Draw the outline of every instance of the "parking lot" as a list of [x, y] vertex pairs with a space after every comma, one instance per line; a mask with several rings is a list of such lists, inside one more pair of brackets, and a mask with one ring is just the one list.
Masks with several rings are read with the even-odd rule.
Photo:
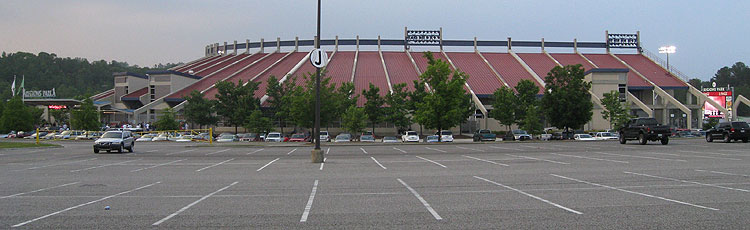
[[667, 145], [652, 143], [644, 146], [633, 143], [621, 145], [615, 141], [581, 142], [507, 142], [472, 144], [323, 145], [326, 161], [323, 165], [310, 163], [310, 145], [287, 147], [276, 146], [234, 147], [218, 144], [213, 147], [187, 147], [192, 143], [136, 143], [136, 153], [92, 154], [92, 142], [63, 142], [64, 148], [0, 150], [0, 228], [88, 229], [95, 228], [256, 228], [421, 229], [454, 228], [468, 229], [491, 228], [539, 229], [570, 228], [622, 229], [626, 228], [737, 229], [750, 227], [750, 152], [746, 143], [707, 143], [702, 139], [674, 139]]

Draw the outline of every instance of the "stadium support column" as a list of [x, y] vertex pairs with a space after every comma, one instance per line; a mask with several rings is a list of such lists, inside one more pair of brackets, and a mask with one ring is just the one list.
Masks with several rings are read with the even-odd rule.
[[295, 38], [295, 45], [294, 52], [297, 52], [298, 51], [299, 43], [299, 38], [297, 35]]
[[250, 42], [249, 44], [249, 39], [246, 39], [245, 48], [246, 49], [245, 54], [249, 54], [250, 46], [249, 47]]
[[477, 37], [474, 37], [474, 41], [473, 43], [474, 47], [474, 51], [475, 53], [478, 52], [477, 45]]
[[224, 44], [223, 49], [222, 47], [223, 53], [223, 55], [228, 55], [227, 48], [228, 44], [229, 43], [225, 41]]
[[262, 37], [260, 40], [260, 53], [263, 53], [264, 51], [264, 40]]
[[574, 47], [574, 53], [578, 53], [577, 46], [577, 40], [575, 37], [573, 41]]
[[406, 26], [404, 29], [404, 51], [407, 51], [408, 49], [408, 45], [406, 40], [408, 35], [408, 31]]
[[277, 37], [277, 43], [276, 41], [277, 47], [277, 48], [276, 52], [280, 52], [280, 46], [281, 48], [280, 43], [280, 37]]
[[237, 42], [235, 39], [233, 44], [234, 54], [237, 55], [237, 49], [238, 51], [237, 46]]
[[640, 31], [638, 31], [636, 32], [636, 36], [637, 48], [638, 54], [642, 54], [641, 42], [640, 37]]
[[443, 49], [443, 31], [441, 26], [440, 28], [440, 50], [442, 53]]
[[545, 52], [545, 42], [544, 38], [541, 38], [541, 51], [544, 52]]
[[335, 37], [335, 43], [334, 54], [337, 50], [338, 51], [339, 42], [339, 38], [337, 34]]
[[512, 49], [512, 41], [511, 37], [508, 37], [507, 40], [507, 45], [508, 51], [511, 51]]
[[609, 53], [610, 53], [609, 37], [608, 30], [605, 30], [605, 42], [606, 52]]

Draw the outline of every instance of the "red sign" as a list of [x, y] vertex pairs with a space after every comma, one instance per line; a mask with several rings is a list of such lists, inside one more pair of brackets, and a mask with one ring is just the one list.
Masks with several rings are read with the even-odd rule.
[[[731, 109], [732, 91], [710, 91], [708, 92], [703, 92], [709, 99], [714, 101], [722, 107]], [[709, 103], [705, 101], [704, 108], [704, 119], [713, 118], [726, 118], [724, 114], [720, 110]]]
[[732, 92], [730, 91], [720, 91], [716, 92], [703, 92], [708, 96], [732, 96]]
[[48, 109], [60, 110], [61, 109], [67, 109], [67, 106], [65, 105], [48, 105]]

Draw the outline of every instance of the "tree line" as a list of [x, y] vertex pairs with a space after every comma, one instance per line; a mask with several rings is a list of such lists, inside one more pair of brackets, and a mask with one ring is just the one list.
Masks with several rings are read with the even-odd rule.
[[[728, 85], [734, 88], [734, 97], [741, 95], [747, 98], [750, 98], [750, 68], [744, 62], [737, 62], [731, 66], [725, 66], [717, 70], [716, 74], [707, 81], [704, 81], [697, 78], [691, 79], [687, 82], [698, 89], [712, 87], [712, 82], [716, 83], [718, 87], [723, 87]], [[741, 116], [750, 116], [750, 106], [744, 105], [745, 104], [738, 106], [738, 111], [733, 112]]]

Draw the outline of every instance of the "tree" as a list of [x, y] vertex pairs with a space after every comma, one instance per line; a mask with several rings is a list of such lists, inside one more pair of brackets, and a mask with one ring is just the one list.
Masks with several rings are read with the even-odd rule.
[[198, 124], [201, 129], [203, 126], [214, 125], [217, 123], [218, 119], [214, 114], [214, 110], [216, 101], [212, 100], [208, 100], [204, 98], [203, 94], [197, 91], [198, 90], [193, 90], [189, 95], [184, 98], [187, 102], [184, 108], [184, 114], [186, 121], [194, 124]]
[[27, 131], [33, 128], [32, 118], [28, 108], [24, 104], [20, 96], [15, 96], [8, 101], [5, 105], [3, 110], [2, 117], [0, 117], [0, 128], [3, 132], [12, 131]]
[[384, 103], [384, 98], [379, 95], [380, 89], [371, 83], [370, 82], [368, 90], [363, 90], [362, 94], [365, 98], [367, 100], [364, 105], [364, 110], [367, 115], [368, 119], [372, 125], [372, 129], [373, 135], [375, 132], [375, 127], [377, 123], [382, 122], [384, 115], [382, 107]]
[[517, 92], [515, 107], [516, 105], [515, 118], [516, 122], [522, 127], [526, 118], [526, 113], [529, 109], [529, 107], [536, 106], [538, 103], [537, 95], [539, 91], [539, 87], [532, 81], [527, 79], [522, 79], [524, 80], [519, 81], [515, 88]]
[[[413, 118], [415, 114], [417, 109], [417, 105], [424, 102], [424, 98], [425, 98], [427, 94], [426, 89], [426, 85], [418, 80], [414, 80], [413, 82], [414, 90], [409, 93], [409, 99], [407, 102], [407, 106]], [[419, 127], [420, 125], [420, 135], [422, 135], [422, 125], [420, 122]]]
[[251, 113], [244, 124], [243, 127], [252, 132], [257, 133], [263, 133], [270, 132], [273, 126], [273, 123], [271, 119], [267, 117], [264, 117], [262, 112], [258, 109], [257, 109]]
[[602, 118], [609, 121], [610, 125], [610, 129], [618, 129], [632, 118], [634, 117], [629, 114], [630, 109], [628, 105], [623, 106], [620, 100], [618, 91], [613, 90], [613, 91], [604, 94], [601, 102], [604, 107], [603, 112], [601, 110]]
[[179, 124], [176, 120], [176, 116], [174, 110], [171, 108], [167, 108], [161, 111], [160, 110], [160, 115], [158, 116], [158, 120], [153, 124], [156, 126], [156, 130], [162, 131], [167, 130], [175, 130], [179, 129]]
[[390, 123], [394, 124], [397, 128], [399, 133], [403, 133], [408, 127], [412, 122], [409, 112], [407, 98], [409, 94], [406, 90], [406, 83], [401, 83], [399, 84], [393, 85], [393, 92], [385, 96], [385, 103], [389, 105], [387, 108], [384, 108], [385, 112], [385, 120]]
[[530, 105], [532, 106], [527, 106], [527, 111], [525, 111], [525, 116], [521, 128], [529, 133], [533, 135], [538, 135], [542, 133], [543, 129], [543, 125], [540, 121], [539, 115], [539, 106], [535, 105]]
[[356, 133], [360, 133], [366, 126], [366, 121], [368, 118], [364, 108], [358, 108], [355, 106], [351, 106], [343, 113], [342, 118], [342, 127], [347, 131], [353, 134]]
[[552, 69], [545, 78], [545, 84], [547, 89], [544, 93], [541, 104], [545, 114], [551, 124], [556, 127], [565, 129], [567, 133], [570, 128], [580, 128], [585, 124], [591, 120], [593, 113], [593, 104], [590, 98], [589, 90], [592, 83], [584, 81], [584, 68], [579, 64], [575, 65], [568, 65], [563, 67], [557, 66]]
[[283, 134], [284, 122], [289, 115], [291, 103], [292, 94], [290, 93], [295, 89], [296, 76], [289, 75], [283, 83], [278, 80], [275, 76], [271, 75], [267, 81], [267, 87], [266, 94], [269, 96], [267, 100], [270, 109], [272, 113], [275, 118], [279, 123], [279, 128]]
[[489, 113], [489, 117], [493, 118], [503, 125], [507, 126], [507, 130], [511, 130], [511, 126], [515, 123], [516, 118], [515, 114], [516, 108], [515, 104], [517, 100], [515, 95], [512, 89], [504, 86], [497, 89], [493, 94], [493, 109]]
[[68, 111], [67, 111], [63, 109], [50, 109], [49, 111], [49, 115], [54, 118], [55, 122], [61, 124], [67, 124], [70, 120], [69, 121]]
[[87, 97], [87, 98], [83, 100], [79, 109], [75, 109], [71, 111], [71, 126], [73, 129], [86, 130], [98, 130], [101, 126], [99, 118], [99, 114], [96, 109], [91, 99]]
[[[429, 85], [432, 89], [425, 95], [423, 103], [417, 103], [417, 108], [415, 115], [417, 122], [428, 128], [433, 128], [440, 132], [446, 128], [450, 128], [458, 125], [467, 119], [472, 113], [472, 105], [470, 97], [465, 91], [464, 86], [468, 75], [457, 70], [452, 72], [448, 63], [433, 57], [432, 53], [428, 51], [424, 55], [428, 60], [428, 66], [424, 73], [420, 76], [420, 81]], [[439, 142], [442, 135], [438, 135]]]
[[244, 84], [240, 79], [236, 86], [232, 81], [221, 81], [215, 84], [218, 91], [216, 95], [217, 101], [215, 107], [218, 115], [223, 118], [227, 125], [235, 127], [235, 134], [238, 130], [238, 127], [244, 125], [247, 118], [252, 112], [260, 107], [260, 101], [254, 97], [255, 90], [258, 88], [259, 83], [250, 81]]
[[[327, 126], [336, 119], [340, 118], [343, 113], [348, 107], [356, 105], [357, 96], [352, 96], [354, 87], [352, 83], [344, 83], [337, 89], [335, 84], [331, 83], [331, 79], [327, 75], [327, 71], [321, 71], [321, 79], [320, 96], [321, 100], [320, 115], [320, 123], [321, 127]], [[290, 108], [289, 112], [290, 118], [297, 126], [312, 129], [314, 125], [315, 87], [314, 75], [310, 73], [306, 73], [303, 77], [305, 83], [304, 87], [296, 87], [289, 93], [290, 97]]]

